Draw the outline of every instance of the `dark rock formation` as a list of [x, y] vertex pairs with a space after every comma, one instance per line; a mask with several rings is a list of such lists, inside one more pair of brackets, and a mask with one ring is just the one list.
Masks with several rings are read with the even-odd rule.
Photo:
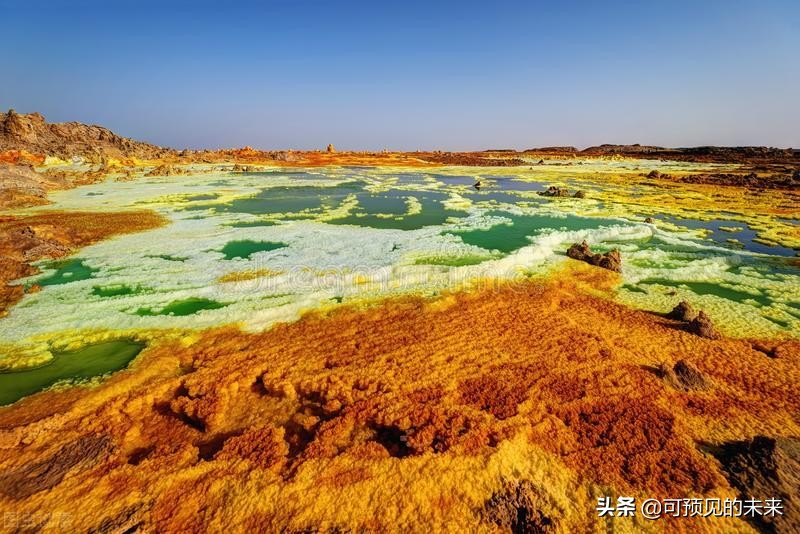
[[686, 391], [695, 391], [706, 390], [711, 387], [711, 382], [695, 367], [686, 360], [681, 359], [671, 368], [664, 364], [659, 367], [658, 374], [666, 383], [675, 389]]
[[513, 533], [539, 533], [556, 532], [556, 520], [544, 513], [543, 508], [547, 508], [547, 503], [541, 492], [529, 481], [522, 481], [517, 483], [507, 483], [502, 491], [494, 493], [491, 498], [484, 505], [481, 515], [484, 522], [491, 523], [503, 528]]
[[622, 265], [621, 260], [621, 256], [619, 250], [615, 249], [605, 253], [593, 253], [585, 241], [579, 244], [573, 244], [567, 251], [567, 256], [574, 259], [586, 262], [593, 265], [617, 272], [621, 272]]
[[688, 331], [704, 338], [711, 339], [720, 339], [721, 335], [717, 330], [710, 318], [707, 314], [701, 310], [693, 320], [692, 319], [688, 326]]
[[644, 219], [644, 222], [648, 224], [654, 224], [655, 222], [654, 218], [650, 217], [648, 217]]
[[541, 196], [554, 197], [569, 197], [570, 195], [569, 191], [565, 188], [562, 188], [554, 186], [550, 186], [547, 190], [539, 193]]
[[109, 436], [85, 436], [61, 448], [47, 459], [33, 465], [25, 465], [7, 470], [0, 474], [0, 491], [9, 498], [17, 500], [23, 499], [41, 491], [49, 489], [59, 484], [70, 470], [79, 467], [88, 468], [109, 455], [113, 448], [113, 444]]
[[782, 500], [782, 515], [757, 515], [752, 519], [758, 526], [768, 532], [797, 532], [797, 528], [800, 523], [800, 439], [795, 438], [755, 436], [752, 440], [726, 443], [718, 457], [732, 486], [736, 488], [744, 499], [751, 498], [762, 501], [773, 498]]
[[328, 144], [326, 150], [329, 153], [335, 153], [336, 151], [336, 150], [333, 144]]
[[695, 319], [697, 314], [691, 304], [686, 301], [682, 301], [674, 307], [672, 311], [667, 314], [669, 318], [685, 322], [689, 322]]
[[586, 194], [584, 191], [580, 190], [579, 190], [575, 192], [573, 196], [575, 198], [579, 198], [581, 199], [586, 198]]

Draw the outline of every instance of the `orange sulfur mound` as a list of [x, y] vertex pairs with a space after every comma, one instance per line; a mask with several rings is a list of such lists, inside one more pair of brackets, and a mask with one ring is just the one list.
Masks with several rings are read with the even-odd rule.
[[[553, 280], [443, 296], [433, 301], [409, 297], [366, 308], [342, 307], [253, 335], [230, 328], [208, 330], [182, 342], [165, 342], [146, 350], [130, 370], [119, 372], [97, 387], [38, 394], [0, 412], [0, 512], [66, 514], [69, 530], [88, 530], [110, 524], [162, 532], [193, 530], [277, 530], [484, 531], [519, 525], [519, 521], [557, 531], [584, 532], [608, 527], [594, 510], [599, 495], [673, 498], [703, 496], [731, 497], [737, 494], [708, 448], [762, 434], [799, 435], [800, 341], [777, 341], [782, 357], [773, 359], [746, 340], [700, 338], [682, 329], [677, 321], [615, 304], [600, 294], [615, 274], [580, 265]], [[652, 530], [731, 531], [749, 528], [740, 518], [695, 518], [646, 523]], [[658, 370], [684, 359], [713, 386], [702, 390], [676, 389]], [[63, 462], [63, 448], [74, 450], [80, 440], [103, 444]], [[618, 517], [607, 520], [624, 532], [641, 526], [640, 519]], [[55, 519], [45, 516], [43, 523], [54, 527]]]

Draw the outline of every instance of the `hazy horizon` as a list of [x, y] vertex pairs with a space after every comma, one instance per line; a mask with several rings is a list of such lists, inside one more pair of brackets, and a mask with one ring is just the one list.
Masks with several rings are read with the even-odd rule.
[[273, 2], [220, 7], [208, 2], [119, 2], [111, 6], [92, 1], [0, 1], [5, 21], [1, 42], [4, 69], [0, 109], [42, 113], [51, 122], [75, 121], [102, 125], [123, 136], [175, 148], [324, 149], [329, 142], [341, 150], [463, 150], [510, 149], [568, 145], [582, 148], [607, 143], [686, 147], [706, 145], [800, 147], [800, 107], [796, 99], [800, 80], [800, 5], [790, 1], [629, 4], [625, 2], [507, 3], [497, 6], [466, 2], [430, 4], [414, 2], [374, 5], [370, 3]]

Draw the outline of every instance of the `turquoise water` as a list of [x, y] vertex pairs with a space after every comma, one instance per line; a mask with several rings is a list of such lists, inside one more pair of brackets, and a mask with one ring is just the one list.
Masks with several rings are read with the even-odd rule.
[[87, 266], [83, 262], [79, 257], [72, 259], [49, 263], [44, 267], [50, 269], [55, 269], [54, 273], [38, 280], [35, 283], [41, 286], [59, 285], [91, 278], [97, 270]]
[[144, 348], [144, 344], [128, 341], [111, 341], [85, 347], [73, 352], [53, 352], [53, 360], [43, 366], [21, 371], [0, 373], [0, 405], [6, 405], [47, 388], [62, 380], [79, 381], [99, 376], [125, 368]]
[[449, 232], [460, 237], [463, 242], [488, 250], [496, 250], [503, 253], [510, 253], [530, 244], [531, 238], [546, 229], [577, 230], [587, 230], [621, 223], [619, 221], [610, 219], [569, 216], [564, 218], [544, 215], [515, 215], [504, 212], [488, 212], [489, 215], [500, 216], [511, 219], [511, 223], [499, 223], [487, 229], [481, 229]]
[[[395, 190], [380, 194], [373, 194], [365, 193], [357, 195], [358, 207], [352, 210], [349, 216], [326, 221], [330, 224], [339, 225], [349, 225], [381, 229], [416, 230], [429, 226], [443, 225], [451, 218], [456, 218], [466, 216], [464, 212], [452, 210], [445, 208], [442, 202], [448, 198], [446, 194], [435, 192], [414, 192]], [[407, 197], [412, 197], [421, 204], [421, 212], [408, 214]]]
[[264, 189], [255, 195], [248, 197], [235, 199], [226, 204], [213, 203], [191, 205], [185, 209], [192, 210], [200, 210], [211, 209], [218, 212], [237, 213], [245, 213], [255, 215], [299, 214], [299, 212], [318, 213], [322, 210], [336, 207], [347, 195], [355, 193], [361, 190], [361, 185], [354, 183], [348, 183], [337, 186], [325, 187], [298, 186], [294, 187], [275, 187]]

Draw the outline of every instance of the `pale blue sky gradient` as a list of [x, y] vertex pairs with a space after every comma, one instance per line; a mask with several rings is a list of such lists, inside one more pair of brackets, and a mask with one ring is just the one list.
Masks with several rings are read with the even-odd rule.
[[0, 1], [0, 108], [42, 112], [50, 121], [79, 121], [104, 125], [123, 135], [175, 147], [323, 148], [329, 142], [341, 149], [443, 149], [460, 150], [610, 143], [639, 143], [671, 146], [718, 145], [800, 146], [800, 1], [479, 2], [290, 1], [247, 3], [210, 2]]

